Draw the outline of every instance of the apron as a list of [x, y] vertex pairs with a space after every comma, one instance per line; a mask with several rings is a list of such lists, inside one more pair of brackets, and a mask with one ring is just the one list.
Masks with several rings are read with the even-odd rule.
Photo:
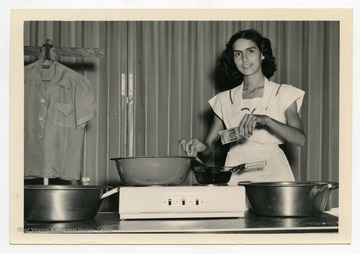
[[[226, 160], [225, 165], [229, 166], [233, 166], [238, 165], [244, 163], [248, 163], [262, 161], [266, 161], [266, 167], [253, 170], [248, 172], [244, 171], [240, 173], [236, 172], [232, 173], [231, 180], [227, 183], [230, 185], [237, 185], [238, 182], [243, 181], [261, 182], [274, 181], [294, 181], [294, 177], [287, 159], [283, 151], [275, 144], [264, 144], [266, 145], [254, 143], [252, 144], [244, 144], [235, 146], [228, 152]], [[246, 142], [251, 143], [251, 140]]]

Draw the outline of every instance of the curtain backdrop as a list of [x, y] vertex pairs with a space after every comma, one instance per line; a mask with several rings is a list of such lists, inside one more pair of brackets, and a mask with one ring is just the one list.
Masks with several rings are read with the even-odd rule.
[[[332, 21], [185, 21], [77, 22], [46, 21], [42, 22], [25, 22], [24, 27], [24, 46], [41, 46], [47, 38], [51, 39], [56, 47], [89, 47], [106, 49], [106, 58], [78, 58], [64, 57], [57, 59], [62, 63], [86, 76], [91, 82], [98, 104], [97, 115], [88, 125], [85, 144], [83, 175], [90, 176], [93, 184], [104, 184], [116, 186], [120, 182], [115, 165], [109, 158], [121, 156], [144, 155], [184, 155], [177, 142], [179, 138], [196, 137], [202, 139], [207, 135], [213, 115], [207, 101], [215, 94], [230, 87], [219, 71], [216, 60], [231, 35], [241, 29], [254, 28], [271, 40], [278, 67], [272, 80], [279, 83], [287, 83], [302, 89], [306, 92], [301, 112], [301, 116], [308, 139], [306, 146], [302, 148], [287, 144], [283, 147], [293, 170], [296, 180], [303, 181], [313, 180], [338, 181], [339, 165], [339, 22]], [[217, 164], [222, 164], [227, 150], [219, 144], [207, 162]], [[116, 209], [116, 200], [110, 198], [110, 202], [104, 202], [103, 209]], [[25, 57], [25, 64], [35, 61], [34, 57]], [[328, 205], [337, 206], [337, 200], [333, 198]], [[194, 176], [190, 175], [186, 183], [192, 182]]]

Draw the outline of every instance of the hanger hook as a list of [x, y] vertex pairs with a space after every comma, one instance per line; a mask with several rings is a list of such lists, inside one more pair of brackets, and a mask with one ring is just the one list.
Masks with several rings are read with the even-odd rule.
[[50, 53], [51, 49], [55, 47], [53, 47], [53, 42], [49, 39], [47, 39], [43, 45], [42, 45], [45, 50], [44, 59], [45, 60], [54, 60], [51, 58], [53, 58]]

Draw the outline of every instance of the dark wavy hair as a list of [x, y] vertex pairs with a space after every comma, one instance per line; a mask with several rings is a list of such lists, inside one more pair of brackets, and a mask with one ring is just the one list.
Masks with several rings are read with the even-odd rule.
[[243, 76], [241, 72], [237, 68], [234, 61], [233, 50], [233, 44], [239, 39], [247, 39], [253, 41], [257, 46], [260, 50], [264, 57], [262, 61], [262, 71], [264, 75], [268, 79], [272, 77], [277, 69], [274, 56], [272, 52], [271, 41], [267, 38], [262, 36], [260, 33], [253, 29], [243, 30], [239, 31], [232, 36], [227, 44], [225, 49], [219, 57], [218, 60], [222, 68], [225, 75], [229, 76], [233, 79], [242, 82]]

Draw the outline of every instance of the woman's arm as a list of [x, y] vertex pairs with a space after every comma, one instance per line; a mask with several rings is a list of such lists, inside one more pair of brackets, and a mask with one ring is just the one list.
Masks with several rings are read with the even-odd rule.
[[257, 115], [249, 114], [245, 115], [241, 122], [239, 126], [240, 134], [247, 138], [251, 136], [253, 131], [258, 124], [264, 126], [266, 126], [270, 129], [275, 133], [289, 142], [297, 145], [303, 147], [306, 143], [306, 137], [304, 133], [302, 123], [300, 118], [297, 112], [296, 102], [294, 102], [286, 109], [285, 114], [287, 124], [284, 124], [266, 115]]
[[223, 130], [224, 126], [222, 121], [219, 117], [215, 115], [213, 121], [213, 122], [208, 135], [205, 141], [206, 142], [202, 142], [197, 139], [191, 139], [188, 141], [183, 141], [181, 142], [183, 149], [186, 153], [187, 155], [192, 156], [197, 156], [197, 153], [201, 153], [204, 156], [208, 156], [211, 152], [219, 136], [219, 131]]

